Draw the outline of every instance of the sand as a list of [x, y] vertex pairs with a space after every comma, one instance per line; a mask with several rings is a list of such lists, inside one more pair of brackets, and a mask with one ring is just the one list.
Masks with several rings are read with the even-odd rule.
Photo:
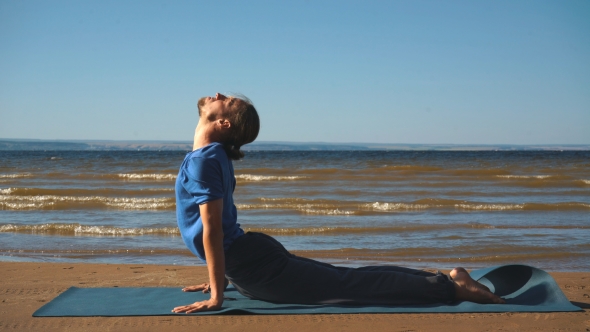
[[206, 267], [146, 265], [84, 264], [44, 263], [0, 262], [0, 330], [5, 331], [165, 331], [169, 330], [176, 331], [210, 331], [297, 331], [301, 330], [340, 331], [470, 331], [590, 331], [590, 272], [560, 273], [551, 273], [567, 296], [575, 305], [584, 308], [584, 312], [566, 313], [501, 313], [469, 314], [357, 314], [319, 315], [283, 315], [273, 316], [251, 315], [215, 316], [202, 317], [188, 316], [113, 317], [51, 318], [32, 318], [33, 312], [71, 286], [84, 287], [125, 287], [184, 286], [208, 281]]

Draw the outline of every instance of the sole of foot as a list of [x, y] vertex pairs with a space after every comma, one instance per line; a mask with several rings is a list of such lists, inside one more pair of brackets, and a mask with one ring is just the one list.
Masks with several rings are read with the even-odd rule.
[[489, 288], [474, 280], [464, 268], [456, 268], [451, 271], [450, 275], [455, 283], [456, 295], [456, 300], [468, 301], [483, 304], [502, 304], [506, 302], [496, 295], [490, 292]]

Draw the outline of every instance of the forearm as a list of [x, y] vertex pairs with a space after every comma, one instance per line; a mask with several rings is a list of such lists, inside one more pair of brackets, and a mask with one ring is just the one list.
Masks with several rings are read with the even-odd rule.
[[219, 227], [205, 227], [203, 237], [203, 241], [209, 275], [210, 283], [209, 283], [211, 295], [211, 299], [221, 304], [223, 301], [223, 295], [226, 281], [225, 278], [225, 260], [223, 248], [223, 230]]
[[203, 242], [209, 275], [209, 285], [205, 284], [193, 287], [182, 289], [186, 291], [204, 290], [208, 285], [210, 287], [211, 299], [194, 303], [193, 304], [176, 307], [172, 311], [176, 313], [189, 313], [208, 310], [218, 310], [220, 309], [224, 299], [223, 295], [225, 287], [225, 262], [223, 242], [224, 235], [222, 225], [223, 199], [217, 200], [205, 203], [199, 206], [203, 227]]

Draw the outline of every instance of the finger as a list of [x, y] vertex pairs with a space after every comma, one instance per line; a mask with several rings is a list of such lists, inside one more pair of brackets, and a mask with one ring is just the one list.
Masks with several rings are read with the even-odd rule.
[[208, 307], [204, 305], [200, 305], [189, 309], [189, 310], [186, 311], [187, 315], [189, 313], [199, 312], [200, 311], [204, 311], [208, 310]]
[[183, 312], [189, 309], [190, 309], [191, 305], [185, 305], [177, 307], [176, 307], [171, 311], [176, 312]]
[[189, 313], [193, 312], [198, 311], [203, 307], [206, 305], [204, 304], [199, 302], [195, 302], [195, 303], [188, 305], [187, 305], [176, 307], [172, 310], [172, 312], [179, 313]]
[[203, 304], [199, 303], [194, 303], [196, 304], [191, 305], [189, 309], [188, 307], [187, 310], [183, 313], [188, 314], [195, 312], [200, 311], [205, 307]]
[[186, 306], [182, 306], [180, 307], [176, 307], [171, 311], [174, 312], [184, 312], [182, 311], [186, 310]]
[[203, 284], [191, 286], [184, 287], [182, 290], [186, 292], [194, 292], [202, 290], [207, 288], [208, 286], [208, 284], [204, 283], [206, 284]]

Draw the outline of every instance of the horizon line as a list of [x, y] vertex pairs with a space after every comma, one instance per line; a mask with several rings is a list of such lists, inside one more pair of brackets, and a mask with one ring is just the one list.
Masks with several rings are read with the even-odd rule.
[[[394, 146], [398, 145], [409, 146], [421, 146], [425, 145], [432, 146], [532, 146], [586, 146], [590, 148], [590, 143], [404, 143], [400, 142], [392, 143], [360, 142], [340, 142], [318, 141], [256, 141], [243, 146], [262, 144], [312, 145], [316, 144], [327, 145], [366, 145], [370, 146], [389, 145]], [[155, 139], [48, 139], [26, 138], [0, 138], [0, 142], [42, 142], [49, 143], [53, 142], [66, 143], [130, 143], [160, 143], [164, 144], [168, 143], [185, 144], [193, 144], [192, 140]]]

